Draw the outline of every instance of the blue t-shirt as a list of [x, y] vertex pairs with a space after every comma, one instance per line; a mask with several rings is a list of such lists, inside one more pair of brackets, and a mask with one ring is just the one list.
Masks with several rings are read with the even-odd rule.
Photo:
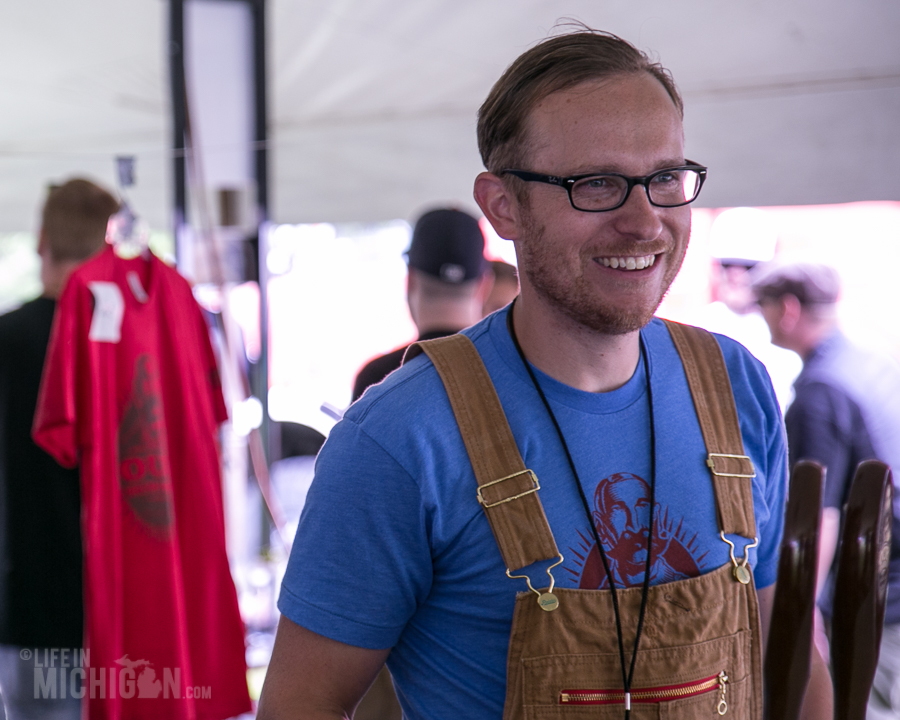
[[[388, 662], [406, 718], [499, 718], [504, 704], [507, 649], [516, 593], [527, 589], [524, 580], [510, 579], [476, 495], [476, 481], [442, 383], [429, 359], [422, 354], [372, 388], [348, 410], [323, 447], [284, 579], [278, 607], [290, 620], [317, 633], [348, 644], [370, 648], [392, 648]], [[607, 394], [577, 391], [536, 370], [570, 450], [618, 586], [642, 582], [649, 516], [650, 424], [646, 377], [642, 361], [628, 384]], [[642, 332], [648, 356], [657, 444], [653, 583], [666, 582], [707, 573], [729, 562], [728, 546], [720, 540], [705, 447], [679, 357], [663, 322], [654, 319]], [[540, 497], [564, 562], [552, 572], [560, 587], [599, 588], [607, 584], [586, 514], [558, 436], [509, 336], [503, 310], [465, 331], [474, 342], [492, 378], [526, 466], [535, 472], [541, 484]], [[734, 390], [745, 448], [757, 472], [752, 491], [760, 546], [749, 553], [758, 588], [775, 582], [786, 488], [786, 451], [779, 408], [764, 367], [735, 341], [719, 336]], [[546, 587], [548, 579], [540, 564], [527, 569], [536, 587]], [[748, 541], [734, 537], [740, 550]]]

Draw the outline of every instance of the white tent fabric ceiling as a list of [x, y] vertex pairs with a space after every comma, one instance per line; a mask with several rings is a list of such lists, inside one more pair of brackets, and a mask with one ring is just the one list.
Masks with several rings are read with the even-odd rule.
[[[475, 142], [475, 113], [493, 82], [520, 52], [548, 34], [559, 19], [570, 18], [617, 33], [655, 55], [672, 70], [686, 100], [686, 155], [710, 167], [710, 179], [699, 202], [705, 206], [826, 204], [864, 200], [900, 200], [900, 4], [893, 0], [802, 0], [737, 3], [718, 0], [564, 0], [268, 0], [271, 217], [279, 223], [370, 221], [411, 217], [427, 205], [449, 202], [473, 209], [472, 179], [482, 169]], [[138, 185], [129, 193], [133, 206], [158, 230], [171, 225], [171, 128], [168, 80], [168, 3], [164, 0], [31, 0], [2, 3], [0, 26], [0, 232], [33, 230], [46, 183], [82, 173], [114, 185], [114, 156], [135, 155]]]

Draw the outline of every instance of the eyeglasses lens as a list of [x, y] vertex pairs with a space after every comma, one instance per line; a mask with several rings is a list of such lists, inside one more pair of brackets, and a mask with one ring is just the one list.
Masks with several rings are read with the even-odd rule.
[[[588, 211], [599, 211], [614, 208], [621, 203], [628, 189], [627, 179], [617, 175], [597, 175], [580, 180], [572, 186], [571, 195], [573, 203], [577, 208]], [[657, 206], [668, 207], [678, 206], [691, 202], [698, 195], [700, 187], [700, 174], [693, 170], [666, 170], [649, 178], [646, 186], [650, 201]]]

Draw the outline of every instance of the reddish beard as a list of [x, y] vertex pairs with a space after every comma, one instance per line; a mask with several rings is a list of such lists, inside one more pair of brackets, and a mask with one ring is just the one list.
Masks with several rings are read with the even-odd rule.
[[612, 306], [592, 291], [590, 284], [584, 276], [583, 268], [573, 277], [563, 255], [545, 242], [546, 228], [536, 222], [529, 208], [523, 206], [521, 217], [525, 231], [519, 243], [519, 272], [524, 274], [535, 291], [556, 309], [580, 326], [608, 335], [620, 335], [632, 333], [644, 327], [651, 320], [680, 268], [680, 262], [667, 269], [661, 292], [649, 301], [638, 301], [625, 306]]

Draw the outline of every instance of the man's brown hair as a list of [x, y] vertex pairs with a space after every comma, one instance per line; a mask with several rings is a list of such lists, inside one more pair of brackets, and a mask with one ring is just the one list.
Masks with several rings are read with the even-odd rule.
[[646, 54], [618, 36], [579, 25], [576, 31], [548, 38], [519, 56], [495, 84], [479, 111], [477, 131], [479, 150], [485, 166], [490, 172], [497, 173], [505, 169], [517, 169], [526, 159], [525, 139], [527, 118], [534, 107], [550, 94], [573, 87], [583, 82], [626, 74], [649, 73], [663, 85], [679, 112], [683, 116], [683, 102], [670, 72], [657, 62], [652, 62]]
[[53, 261], [84, 260], [104, 246], [108, 220], [119, 208], [119, 203], [111, 193], [91, 181], [81, 178], [73, 178], [60, 185], [51, 186], [43, 209], [41, 232]]

